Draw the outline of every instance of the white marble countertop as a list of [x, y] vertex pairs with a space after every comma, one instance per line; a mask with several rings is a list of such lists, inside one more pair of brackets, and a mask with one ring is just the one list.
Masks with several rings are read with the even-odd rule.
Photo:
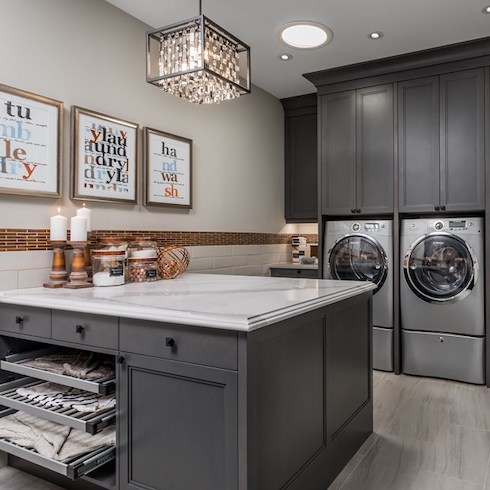
[[150, 283], [136, 283], [110, 287], [96, 287], [80, 290], [36, 288], [0, 292], [0, 303], [46, 308], [146, 320], [170, 322], [189, 325], [244, 331], [251, 331], [357, 295], [375, 289], [375, 285], [369, 282], [279, 278], [186, 273], [177, 278]]
[[272, 268], [291, 269], [307, 269], [318, 270], [318, 263], [314, 264], [310, 264], [294, 263], [288, 262], [290, 263], [284, 263], [272, 264], [268, 267]]

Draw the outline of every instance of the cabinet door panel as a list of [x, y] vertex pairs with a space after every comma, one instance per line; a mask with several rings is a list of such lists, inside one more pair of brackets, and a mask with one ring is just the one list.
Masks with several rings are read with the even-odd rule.
[[120, 400], [122, 409], [120, 430], [121, 450], [121, 489], [182, 490], [228, 490], [237, 487], [237, 374], [229, 371], [128, 354], [124, 354], [125, 361], [121, 367]]
[[371, 331], [372, 319], [370, 302], [361, 301], [356, 304], [340, 305], [336, 308], [332, 308], [326, 314], [327, 376], [327, 434], [329, 439], [334, 437], [338, 430], [365, 404], [372, 398], [372, 383], [371, 360], [372, 344]]
[[350, 91], [323, 96], [321, 106], [322, 127], [321, 162], [322, 210], [322, 214], [337, 214], [341, 215], [350, 214], [352, 209], [356, 208], [356, 100], [355, 91]]
[[399, 200], [400, 212], [434, 211], [436, 207], [440, 205], [439, 188], [440, 175], [439, 160], [439, 77], [429, 77], [421, 79], [398, 83], [398, 133], [399, 155], [399, 179], [400, 187]]
[[392, 85], [385, 85], [357, 91], [357, 197], [357, 206], [363, 214], [388, 213], [393, 211], [393, 197], [394, 147], [393, 92]]
[[317, 221], [317, 190], [318, 184], [317, 173], [317, 116], [316, 112], [298, 116], [286, 117], [286, 222], [300, 222]]
[[441, 116], [441, 204], [445, 206], [447, 211], [462, 211], [483, 210], [485, 200], [484, 189], [484, 69], [476, 69], [441, 76], [441, 102], [440, 106]]

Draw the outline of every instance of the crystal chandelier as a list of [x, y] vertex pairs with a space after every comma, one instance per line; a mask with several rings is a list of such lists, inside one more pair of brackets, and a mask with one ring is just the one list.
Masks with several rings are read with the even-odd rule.
[[222, 101], [233, 99], [250, 92], [250, 47], [246, 45], [202, 14], [200, 0], [200, 16], [147, 32], [147, 82], [156, 85], [166, 92], [199, 104], [218, 103]]

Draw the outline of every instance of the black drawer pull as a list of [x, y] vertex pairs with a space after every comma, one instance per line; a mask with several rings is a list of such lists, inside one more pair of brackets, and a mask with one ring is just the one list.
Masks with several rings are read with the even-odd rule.
[[116, 362], [119, 364], [123, 364], [125, 360], [126, 359], [122, 356], [117, 356], [116, 358]]
[[16, 316], [15, 321], [15, 323], [19, 325], [23, 325], [24, 321], [24, 318], [20, 316]]
[[446, 209], [446, 206], [441, 206], [440, 210], [441, 209], [443, 211], [447, 210]]
[[357, 209], [356, 211], [359, 215], [361, 213], [361, 209]]
[[433, 208], [437, 211], [441, 210], [440, 209], [440, 206], [436, 206]]
[[298, 273], [296, 274], [301, 274], [302, 271], [299, 269], [298, 268], [296, 272]]
[[351, 209], [351, 213], [355, 214], [354, 213], [357, 211], [355, 209]]
[[76, 325], [75, 327], [76, 333], [81, 334], [83, 334], [85, 330], [85, 327], [81, 325]]
[[166, 337], [165, 340], [165, 345], [168, 347], [173, 348], [176, 344], [174, 339], [169, 337]]

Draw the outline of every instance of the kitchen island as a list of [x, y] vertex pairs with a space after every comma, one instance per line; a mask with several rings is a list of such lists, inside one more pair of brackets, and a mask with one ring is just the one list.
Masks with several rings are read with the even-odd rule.
[[[41, 346], [70, 347], [113, 355], [116, 362], [117, 417], [117, 449], [114, 462], [85, 476], [86, 488], [128, 489], [181, 490], [325, 490], [372, 431], [371, 317], [373, 283], [344, 281], [185, 274], [172, 281], [78, 290], [25, 289], [0, 293], [0, 335], [10, 354]], [[28, 451], [12, 449], [0, 439], [0, 448], [12, 454], [11, 464], [26, 467], [18, 461], [40, 462]], [[70, 489], [67, 478], [58, 483]]]

